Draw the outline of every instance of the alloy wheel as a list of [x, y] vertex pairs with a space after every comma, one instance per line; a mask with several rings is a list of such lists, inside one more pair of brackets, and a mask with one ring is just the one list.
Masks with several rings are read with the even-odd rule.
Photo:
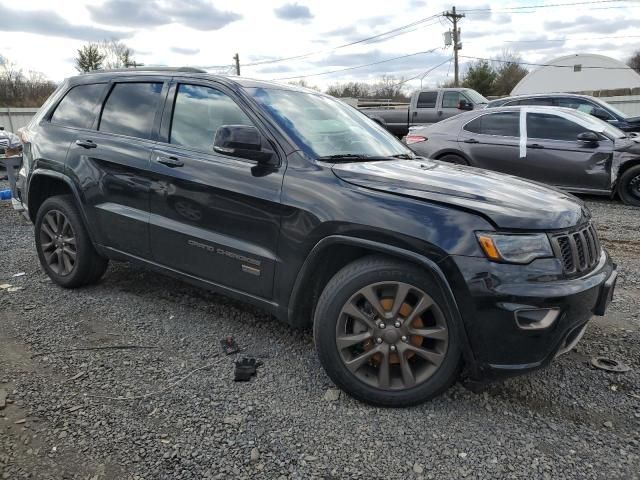
[[342, 308], [336, 327], [336, 346], [344, 364], [350, 372], [363, 382], [376, 388], [387, 390], [405, 390], [416, 386], [426, 381], [434, 374], [445, 359], [449, 340], [449, 334], [444, 314], [430, 295], [415, 286], [400, 282], [382, 282], [369, 285], [357, 291]]
[[628, 182], [627, 189], [629, 193], [630, 194], [636, 198], [640, 199], [640, 174], [634, 177]]
[[69, 275], [73, 270], [76, 264], [77, 252], [75, 232], [66, 216], [60, 210], [52, 210], [47, 212], [41, 224], [40, 231], [40, 241], [41, 247], [46, 263], [51, 270], [58, 275], [63, 276]]

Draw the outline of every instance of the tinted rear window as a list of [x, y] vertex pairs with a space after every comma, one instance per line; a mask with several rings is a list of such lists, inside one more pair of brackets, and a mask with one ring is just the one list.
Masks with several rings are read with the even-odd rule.
[[163, 85], [159, 83], [124, 83], [116, 84], [109, 95], [103, 109], [99, 127], [99, 131], [124, 135], [146, 139], [150, 138], [151, 132]]
[[68, 92], [56, 108], [51, 118], [51, 122], [66, 126], [80, 128], [90, 128], [95, 120], [97, 104], [106, 87], [106, 84], [88, 84], [74, 87]]
[[464, 129], [471, 132], [480, 134], [502, 136], [519, 137], [519, 112], [502, 112], [500, 113], [482, 115], [465, 125]]
[[417, 108], [435, 108], [438, 92], [423, 92], [419, 94], [417, 102]]

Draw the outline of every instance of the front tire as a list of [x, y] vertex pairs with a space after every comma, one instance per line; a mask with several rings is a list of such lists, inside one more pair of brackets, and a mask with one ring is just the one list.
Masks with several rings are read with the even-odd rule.
[[336, 385], [358, 400], [377, 406], [400, 407], [421, 403], [441, 393], [456, 380], [459, 370], [461, 354], [458, 326], [448, 313], [440, 288], [424, 271], [410, 264], [379, 256], [369, 256], [351, 263], [338, 272], [328, 283], [319, 299], [314, 315], [314, 338], [319, 358], [328, 375]]
[[94, 248], [77, 208], [70, 195], [50, 197], [43, 203], [37, 213], [35, 225], [35, 232], [36, 248], [41, 265], [49, 277], [57, 284], [65, 288], [74, 288], [97, 282], [105, 272], [108, 265], [108, 260], [98, 254]]
[[634, 206], [640, 206], [640, 165], [637, 165], [626, 170], [620, 177], [618, 181], [618, 192], [623, 203]]

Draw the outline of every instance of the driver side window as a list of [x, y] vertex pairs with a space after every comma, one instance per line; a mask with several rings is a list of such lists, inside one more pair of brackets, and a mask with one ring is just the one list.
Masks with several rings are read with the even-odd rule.
[[171, 125], [169, 143], [209, 152], [213, 152], [213, 144], [216, 131], [221, 125], [254, 125], [251, 121], [232, 99], [222, 92], [213, 88], [195, 85], [179, 84], [177, 92]]
[[448, 91], [443, 94], [442, 107], [445, 108], [458, 108], [460, 101], [463, 100], [466, 102], [468, 100], [459, 92], [454, 92]]

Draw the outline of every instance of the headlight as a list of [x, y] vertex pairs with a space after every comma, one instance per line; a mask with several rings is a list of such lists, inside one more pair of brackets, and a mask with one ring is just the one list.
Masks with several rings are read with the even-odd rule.
[[490, 260], [502, 262], [525, 264], [529, 263], [533, 260], [539, 258], [552, 257], [553, 253], [548, 238], [545, 234], [503, 234], [483, 232], [476, 233], [479, 242], [485, 254]]

